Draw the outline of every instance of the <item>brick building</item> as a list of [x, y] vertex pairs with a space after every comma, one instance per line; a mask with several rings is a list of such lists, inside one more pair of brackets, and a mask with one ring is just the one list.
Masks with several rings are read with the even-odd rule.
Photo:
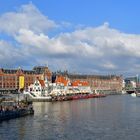
[[24, 77], [24, 89], [27, 89], [29, 85], [33, 84], [36, 78], [38, 78], [43, 79], [47, 77], [49, 81], [50, 79], [51, 81], [51, 71], [47, 68], [49, 67], [40, 66], [38, 67], [34, 67], [33, 70], [25, 70], [18, 68], [20, 69], [5, 69], [1, 68], [0, 71], [0, 91], [3, 92], [11, 91], [16, 92], [19, 88], [19, 77], [22, 76]]
[[81, 75], [69, 74], [68, 76], [72, 81], [75, 80], [88, 81], [92, 90], [99, 90], [114, 91], [118, 92], [122, 91], [123, 80], [122, 76], [110, 75], [105, 75], [107, 76], [101, 75]]

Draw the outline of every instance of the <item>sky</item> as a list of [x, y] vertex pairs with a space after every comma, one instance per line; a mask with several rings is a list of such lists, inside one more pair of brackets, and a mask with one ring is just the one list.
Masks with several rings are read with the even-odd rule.
[[72, 73], [89, 74], [108, 74], [127, 75], [131, 76], [140, 74], [140, 20], [139, 16], [140, 10], [140, 0], [58, 0], [31, 0], [33, 1], [25, 0], [20, 1], [18, 0], [0, 0], [0, 67], [5, 68], [16, 68], [20, 67], [24, 69], [31, 69], [35, 66], [42, 65], [47, 65], [52, 71], [61, 70], [67, 70]]

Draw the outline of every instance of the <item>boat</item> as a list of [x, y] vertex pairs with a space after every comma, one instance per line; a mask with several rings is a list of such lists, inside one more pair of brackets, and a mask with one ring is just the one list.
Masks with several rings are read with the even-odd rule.
[[135, 93], [131, 93], [132, 98], [133, 97], [136, 97], [138, 95]]
[[33, 115], [34, 114], [34, 110], [32, 106], [32, 104], [16, 103], [13, 101], [3, 101], [2, 103], [1, 101], [0, 108], [0, 122], [6, 120], [8, 120], [21, 117], [29, 115]]

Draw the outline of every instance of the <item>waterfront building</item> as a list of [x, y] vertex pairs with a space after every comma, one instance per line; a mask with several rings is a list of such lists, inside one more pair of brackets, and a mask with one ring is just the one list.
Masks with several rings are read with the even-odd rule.
[[47, 84], [45, 84], [46, 82], [44, 80], [37, 78], [36, 79], [33, 84], [32, 84], [28, 87], [28, 91], [31, 92], [35, 93], [33, 94], [37, 96], [41, 96], [45, 95], [45, 93], [47, 90]]
[[38, 78], [43, 79], [48, 78], [48, 80], [51, 80], [51, 72], [48, 67], [42, 66], [37, 66], [39, 67], [34, 67], [33, 70], [24, 70], [20, 68], [16, 69], [5, 69], [1, 68], [0, 71], [0, 92], [17, 92], [20, 87], [18, 86], [20, 86], [19, 81], [20, 83], [20, 77], [22, 76], [24, 80], [23, 81], [23, 85], [25, 90], [29, 88], [27, 87], [34, 83], [34, 81]]
[[[88, 84], [91, 88], [93, 90], [98, 90], [109, 91], [118, 92], [122, 91], [123, 86], [123, 80], [122, 76], [110, 75], [90, 75], [72, 74], [68, 73], [67, 71], [63, 72], [57, 72], [52, 74], [48, 67], [42, 66], [37, 66], [30, 70], [24, 70], [20, 68], [16, 69], [5, 69], [1, 68], [0, 71], [0, 92], [16, 92], [21, 88], [20, 86], [20, 82], [22, 79], [23, 89], [26, 90], [27, 90], [30, 85], [34, 83], [37, 78], [44, 80], [46, 79], [50, 82], [57, 82], [64, 81], [64, 82], [66, 85], [68, 81], [68, 84], [72, 83], [75, 84], [80, 83]], [[59, 78], [57, 77], [61, 75], [66, 78], [66, 82], [62, 77], [60, 78]]]
[[77, 80], [75, 79], [79, 80], [77, 79], [84, 81], [88, 81], [92, 90], [108, 91], [117, 92], [123, 91], [122, 90], [122, 84], [123, 80], [121, 76], [111, 75], [105, 75], [107, 76], [99, 75], [69, 75], [70, 79], [73, 80]]
[[65, 77], [69, 78], [71, 82], [72, 84], [72, 82], [78, 80], [76, 81], [88, 82], [92, 90], [106, 91], [115, 92], [121, 92], [123, 87], [123, 78], [122, 76], [112, 75], [84, 75], [76, 74], [62, 73], [58, 73], [57, 76], [62, 75]]

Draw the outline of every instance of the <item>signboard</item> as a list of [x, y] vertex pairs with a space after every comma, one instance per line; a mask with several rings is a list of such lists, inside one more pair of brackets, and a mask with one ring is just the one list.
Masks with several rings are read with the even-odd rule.
[[23, 89], [24, 87], [24, 76], [19, 76], [19, 89]]

